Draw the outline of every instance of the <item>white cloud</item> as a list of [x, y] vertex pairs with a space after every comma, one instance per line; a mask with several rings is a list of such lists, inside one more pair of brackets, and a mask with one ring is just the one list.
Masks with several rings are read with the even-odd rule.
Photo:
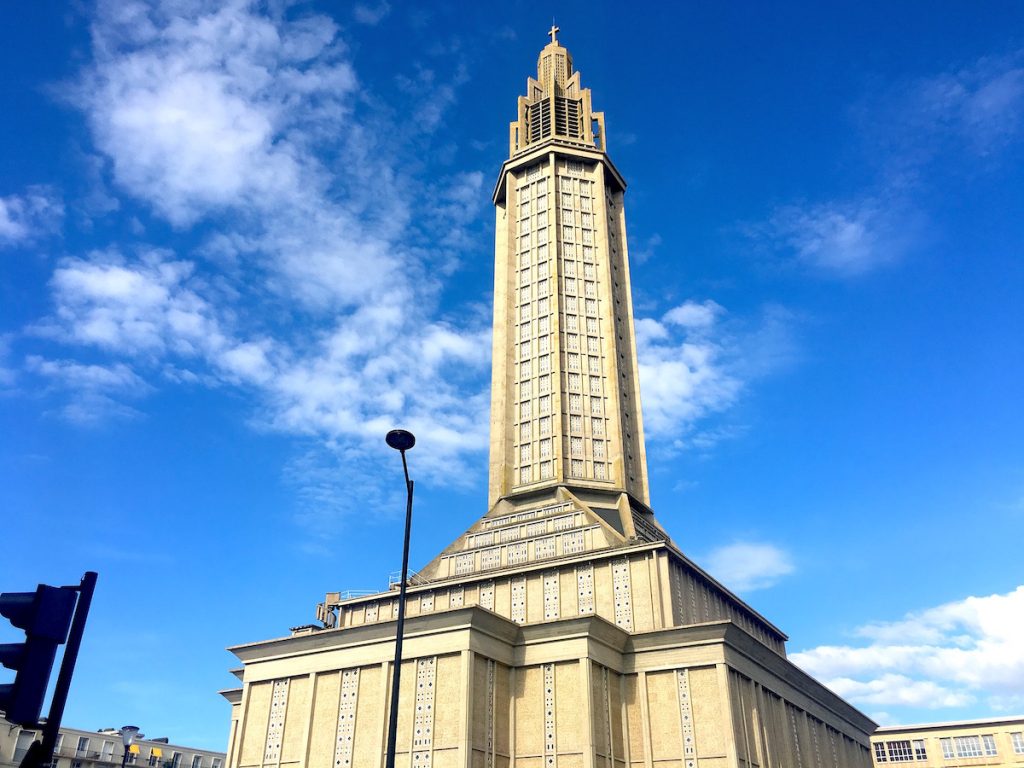
[[748, 592], [772, 586], [795, 569], [789, 554], [773, 544], [740, 541], [714, 549], [704, 560], [706, 569], [728, 587], [739, 592]]
[[372, 26], [379, 24], [389, 13], [391, 9], [390, 4], [384, 0], [374, 5], [370, 5], [363, 3], [356, 4], [353, 9], [353, 16], [358, 23]]
[[0, 247], [17, 245], [32, 241], [43, 235], [50, 234], [58, 228], [64, 216], [64, 207], [62, 202], [51, 189], [36, 186], [29, 188], [25, 193], [0, 197]]
[[788, 315], [777, 307], [767, 307], [753, 328], [728, 315], [725, 309], [712, 300], [701, 302], [687, 301], [665, 312], [660, 319], [638, 318], [635, 323], [638, 351], [645, 434], [653, 440], [667, 440], [676, 446], [708, 447], [719, 439], [742, 430], [737, 426], [720, 426], [706, 433], [696, 432], [703, 419], [734, 406], [746, 384], [752, 379], [776, 371], [791, 355]]
[[840, 277], [850, 277], [863, 274], [902, 257], [915, 244], [920, 232], [919, 215], [894, 200], [884, 200], [869, 196], [847, 202], [832, 202], [810, 205], [791, 205], [776, 209], [765, 224], [747, 229], [748, 233], [766, 242], [776, 250], [791, 254], [798, 262], [822, 273]]
[[967, 598], [909, 614], [899, 621], [869, 623], [857, 629], [856, 635], [867, 641], [863, 644], [819, 647], [791, 655], [790, 659], [854, 702], [880, 706], [955, 707], [981, 699], [993, 709], [1004, 710], [1024, 706], [1024, 645], [1019, 641], [1024, 633], [1024, 585], [1008, 593]]
[[94, 425], [110, 417], [137, 417], [138, 412], [124, 403], [125, 399], [134, 399], [149, 393], [152, 388], [125, 363], [117, 363], [112, 365], [86, 364], [70, 360], [49, 360], [31, 354], [26, 360], [26, 369], [51, 382], [52, 386], [69, 390], [72, 397], [61, 407], [61, 415], [68, 420], [84, 425]]
[[689, 329], [709, 329], [723, 312], [723, 308], [712, 300], [707, 300], [703, 303], [687, 302], [668, 311], [662, 318], [665, 323], [676, 325]]
[[[458, 326], [437, 319], [441, 274], [478, 243], [473, 229], [486, 202], [483, 173], [470, 171], [418, 179], [423, 166], [408, 138], [425, 126], [403, 118], [432, 102], [429, 129], [440, 124], [467, 76], [456, 60], [451, 72], [416, 70], [444, 87], [435, 93], [416, 92], [402, 116], [360, 87], [335, 23], [324, 15], [263, 13], [255, 4], [246, 2], [100, 1], [92, 28], [92, 59], [65, 94], [87, 117], [96, 152], [104, 158], [115, 188], [139, 200], [175, 228], [169, 248], [110, 249], [60, 261], [50, 282], [55, 310], [30, 330], [56, 340], [105, 355], [144, 378], [213, 386], [243, 386], [255, 394], [253, 424], [297, 436], [303, 451], [323, 452], [319, 461], [296, 461], [287, 475], [294, 480], [306, 472], [312, 489], [324, 487], [316, 466], [336, 464], [332, 482], [343, 485], [348, 477], [366, 477], [387, 429], [402, 424], [432, 447], [419, 461], [417, 470], [442, 482], [467, 477], [464, 459], [486, 448], [489, 328], [475, 313]], [[346, 501], [315, 512], [318, 532], [331, 530], [327, 521], [353, 511]], [[90, 393], [84, 377], [64, 376], [61, 391]], [[355, 10], [365, 24], [381, 20], [387, 5]], [[53, 379], [55, 372], [36, 363], [31, 373]], [[109, 388], [103, 395], [112, 401], [125, 390]]]
[[951, 146], [979, 155], [994, 154], [1018, 137], [1024, 124], [1024, 49], [1003, 56], [986, 57], [952, 71], [898, 84], [877, 103], [866, 104], [864, 111], [871, 110], [871, 118], [887, 135], [881, 136], [883, 147], [890, 151], [899, 152], [912, 163], [924, 163]]

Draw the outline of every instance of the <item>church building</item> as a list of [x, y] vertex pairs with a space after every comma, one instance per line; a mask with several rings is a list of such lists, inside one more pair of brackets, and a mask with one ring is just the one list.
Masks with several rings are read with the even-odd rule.
[[[655, 518], [649, 498], [624, 212], [625, 181], [609, 157], [603, 118], [553, 27], [510, 128], [509, 151], [493, 193], [496, 217], [492, 401], [488, 511], [419, 572], [408, 588], [396, 765], [432, 768], [869, 768], [871, 720], [787, 660], [784, 633], [687, 558]], [[383, 766], [397, 613], [397, 586], [384, 593], [355, 597], [330, 592], [320, 608], [321, 625], [299, 628], [288, 637], [235, 646], [241, 687], [222, 692], [232, 706], [227, 768], [379, 768]]]

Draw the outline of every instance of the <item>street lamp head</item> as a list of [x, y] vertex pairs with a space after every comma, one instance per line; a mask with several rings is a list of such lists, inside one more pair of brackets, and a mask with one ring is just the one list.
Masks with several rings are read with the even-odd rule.
[[133, 742], [140, 729], [136, 726], [129, 725], [121, 727], [120, 732], [124, 746], [126, 747], [130, 746]]
[[410, 432], [400, 429], [396, 429], [388, 432], [386, 436], [386, 441], [389, 447], [402, 452], [411, 449], [415, 444], [415, 436]]

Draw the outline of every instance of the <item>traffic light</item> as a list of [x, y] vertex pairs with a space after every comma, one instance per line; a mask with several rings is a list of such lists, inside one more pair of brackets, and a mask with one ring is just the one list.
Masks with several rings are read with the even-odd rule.
[[8, 722], [31, 727], [38, 723], [58, 645], [66, 642], [77, 597], [75, 589], [40, 585], [35, 592], [0, 594], [0, 614], [10, 620], [12, 625], [25, 631], [26, 639], [24, 643], [0, 644], [0, 664], [17, 672], [13, 683], [0, 685], [0, 708]]

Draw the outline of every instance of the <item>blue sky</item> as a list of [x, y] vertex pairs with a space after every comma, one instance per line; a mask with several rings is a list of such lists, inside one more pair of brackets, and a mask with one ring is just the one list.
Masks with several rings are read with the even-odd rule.
[[283, 635], [309, 620], [324, 591], [382, 588], [400, 563], [401, 467], [382, 435], [401, 424], [420, 438], [410, 460], [417, 487], [412, 564], [423, 564], [485, 512], [492, 243], [491, 187], [507, 150], [507, 126], [553, 17], [607, 123], [610, 154], [629, 182], [627, 210], [653, 508], [683, 548], [789, 634], [791, 657], [884, 724], [1024, 711], [1024, 440], [1024, 12], [1017, 3], [651, 4], [408, 4], [121, 2], [4, 4], [0, 17], [0, 502], [6, 535], [0, 582], [5, 591], [76, 581], [86, 568], [100, 572], [98, 591], [65, 722], [85, 729], [136, 723], [150, 736], [223, 749], [229, 709], [214, 691], [233, 685], [228, 645]]

